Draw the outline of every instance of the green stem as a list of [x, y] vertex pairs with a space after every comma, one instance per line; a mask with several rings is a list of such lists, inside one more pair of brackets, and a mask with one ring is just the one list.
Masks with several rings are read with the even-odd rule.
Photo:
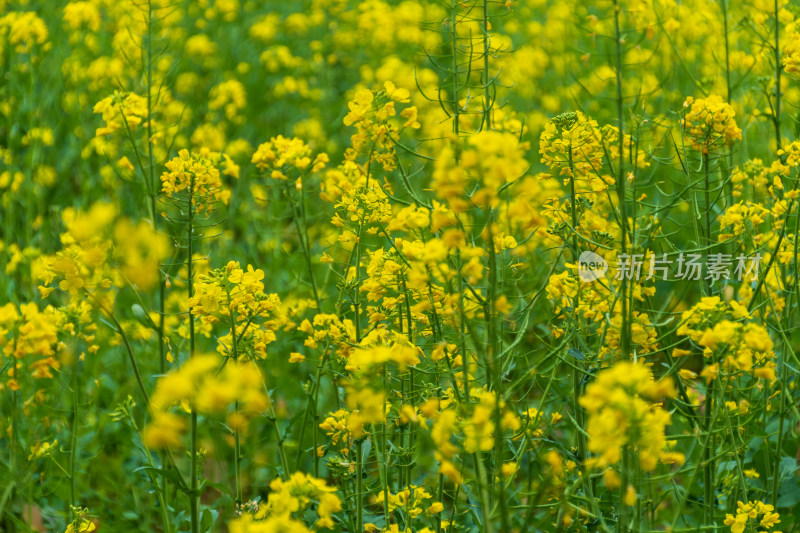
[[[191, 409], [190, 444], [190, 511], [191, 515], [190, 520], [192, 533], [199, 533], [199, 502], [200, 498], [198, 480], [198, 454], [197, 437], [198, 417], [196, 409], [193, 405]], [[189, 299], [193, 294], [193, 224], [194, 210], [193, 199], [195, 183], [195, 176], [191, 172], [188, 205], [187, 246], [187, 282]], [[189, 356], [193, 359], [195, 352], [195, 337], [194, 322], [191, 305], [188, 309], [189, 331]]]
[[453, 115], [454, 153], [457, 163], [460, 151], [459, 138], [460, 120], [459, 79], [457, 33], [456, 29], [457, 19], [456, 0], [451, 0], [450, 25], [450, 36], [452, 60], [452, 70], [451, 74], [452, 78], [453, 103], [453, 107], [452, 111]]
[[[146, 81], [147, 101], [147, 157], [148, 163], [147, 176], [149, 185], [150, 209], [151, 219], [154, 231], [158, 230], [157, 200], [158, 192], [158, 183], [155, 174], [154, 159], [152, 138], [153, 134], [152, 127], [153, 108], [152, 97], [152, 1], [148, 0], [147, 7], [147, 20], [146, 51], [147, 59], [146, 63], [147, 75]], [[165, 320], [165, 286], [159, 264], [158, 271], [159, 292], [158, 299], [158, 311], [159, 315], [158, 330], [159, 370], [162, 375], [166, 374], [167, 366], [164, 338]], [[162, 475], [162, 483], [161, 488], [165, 505], [168, 501], [168, 478], [166, 471], [167, 456], [166, 452], [161, 452], [161, 465], [165, 471]], [[168, 521], [164, 520], [165, 531], [169, 526]]]
[[[237, 505], [242, 505], [243, 500], [241, 481], [241, 469], [240, 458], [241, 454], [240, 441], [240, 432], [238, 426], [234, 430], [234, 459], [235, 481], [235, 496]], [[236, 330], [236, 318], [235, 311], [231, 309], [230, 313], [231, 323], [233, 358], [236, 363], [239, 358], [238, 349], [238, 333]], [[238, 398], [235, 402], [235, 413], [238, 424], [240, 406]], [[228, 293], [228, 303], [230, 307], [230, 293]]]
[[483, 60], [484, 74], [483, 78], [484, 90], [484, 97], [485, 99], [483, 113], [483, 123], [482, 130], [491, 130], [492, 126], [492, 118], [491, 113], [492, 107], [491, 88], [493, 84], [490, 79], [489, 70], [489, 64], [490, 42], [489, 29], [488, 0], [483, 0], [482, 26], [483, 34]]
[[475, 452], [472, 456], [475, 468], [477, 472], [478, 491], [482, 510], [481, 517], [483, 522], [481, 530], [487, 533], [493, 533], [494, 530], [491, 518], [491, 508], [489, 500], [488, 486], [485, 468], [479, 452]]
[[[704, 153], [703, 156], [704, 178], [704, 210], [705, 232], [706, 244], [708, 247], [707, 254], [711, 252], [714, 243], [712, 238], [711, 227], [711, 222], [712, 216], [711, 212], [713, 208], [710, 197], [711, 193], [710, 188], [710, 178], [709, 157], [709, 153]], [[711, 292], [710, 282], [709, 280], [708, 294]]]
[[294, 201], [291, 196], [291, 192], [287, 180], [285, 183], [285, 193], [292, 209], [292, 215], [305, 260], [306, 266], [316, 305], [318, 310], [321, 310], [321, 303], [311, 261], [311, 254], [308, 236], [308, 229], [305, 214], [304, 203], [301, 196], [300, 214]]
[[[622, 256], [627, 254], [628, 223], [626, 201], [626, 188], [624, 168], [624, 113], [623, 108], [622, 77], [623, 62], [622, 57], [622, 39], [619, 20], [619, 13], [620, 9], [618, 0], [614, 0], [614, 14], [616, 53], [616, 96], [618, 127], [618, 158], [616, 182], [617, 193], [620, 212], [621, 228], [620, 246]], [[622, 296], [621, 300], [622, 306], [621, 359], [629, 359], [631, 354], [630, 337], [630, 323], [628, 309], [628, 283], [627, 276], [623, 275], [620, 283]]]
[[781, 395], [779, 413], [779, 425], [777, 437], [776, 450], [774, 456], [774, 463], [772, 481], [772, 504], [777, 506], [778, 493], [780, 486], [780, 465], [783, 458], [783, 449], [784, 428], [786, 413], [786, 408], [785, 403], [787, 384], [787, 363], [783, 361], [781, 367], [781, 376], [780, 383], [781, 388], [780, 395]]
[[619, 533], [623, 533], [629, 531], [628, 523], [630, 514], [629, 509], [624, 500], [630, 480], [630, 451], [626, 448], [623, 452], [621, 468], [620, 468], [622, 476], [621, 483], [618, 495], [618, 515], [617, 530]]
[[356, 442], [356, 492], [355, 496], [356, 508], [356, 531], [359, 532], [363, 531], [363, 489], [362, 485], [363, 469], [363, 452], [362, 448], [363, 442], [360, 440]]
[[73, 406], [70, 443], [69, 469], [70, 491], [70, 504], [73, 508], [77, 506], [77, 493], [76, 470], [78, 439], [78, 422], [80, 414], [79, 373], [79, 361], [76, 357], [74, 363], [72, 384], [73, 392]]
[[776, 71], [775, 92], [775, 105], [773, 111], [773, 121], [775, 130], [776, 142], [776, 149], [780, 149], [781, 145], [781, 80], [782, 70], [781, 66], [780, 33], [779, 9], [780, 10], [779, 0], [774, 0], [774, 7], [775, 17], [774, 16], [775, 27], [774, 59]]
[[290, 472], [288, 460], [284, 446], [284, 439], [277, 423], [277, 419], [271, 399], [269, 396], [269, 389], [267, 382], [266, 374], [264, 374], [264, 388], [268, 398], [268, 402], [267, 417], [272, 428], [276, 436], [280, 459], [283, 470], [283, 478], [287, 480]]
[[314, 468], [315, 476], [319, 477], [319, 458], [317, 454], [318, 409], [318, 398], [320, 385], [323, 371], [328, 356], [329, 342], [325, 347], [324, 351], [315, 375], [314, 381], [308, 393], [307, 406], [304, 412], [303, 420], [298, 441], [298, 450], [295, 465], [295, 471], [300, 470], [301, 462], [303, 455], [303, 442], [309, 416], [313, 416], [313, 446]]
[[707, 437], [703, 452], [704, 462], [704, 523], [707, 525], [713, 525], [714, 516], [715, 494], [715, 472], [716, 468], [714, 458], [713, 419], [715, 387], [715, 382], [712, 380], [707, 391], [705, 410], [705, 417]]

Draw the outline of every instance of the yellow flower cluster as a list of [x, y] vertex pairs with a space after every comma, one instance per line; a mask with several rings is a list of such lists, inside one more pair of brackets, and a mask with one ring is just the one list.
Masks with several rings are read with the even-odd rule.
[[748, 230], [752, 235], [753, 242], [757, 244], [761, 242], [766, 233], [759, 232], [759, 226], [770, 216], [770, 210], [766, 208], [761, 204], [748, 201], [743, 201], [732, 205], [726, 209], [724, 213], [719, 217], [720, 228], [723, 230], [727, 229], [727, 233], [720, 233], [717, 239], [721, 242], [727, 241], [740, 236]]
[[62, 212], [62, 221], [68, 230], [60, 235], [62, 249], [53, 256], [40, 258], [39, 277], [44, 283], [38, 288], [45, 298], [55, 289], [48, 286], [59, 277], [59, 288], [75, 296], [84, 291], [92, 293], [94, 304], [101, 305], [101, 296], [94, 291], [130, 285], [142, 290], [148, 290], [158, 284], [160, 263], [171, 253], [168, 237], [154, 230], [151, 224], [145, 221], [134, 222], [126, 218], [117, 218], [117, 209], [113, 204], [99, 202], [84, 211], [67, 208]]
[[234, 124], [243, 124], [246, 118], [240, 114], [247, 105], [247, 94], [244, 85], [239, 81], [235, 79], [229, 79], [210, 89], [208, 106], [210, 110], [214, 111], [222, 109], [226, 118]]
[[[615, 169], [619, 162], [619, 132], [618, 127], [608, 124], [601, 127], [598, 133], [605, 149], [608, 153], [608, 157], [611, 164]], [[650, 165], [646, 151], [639, 148], [639, 142], [630, 135], [625, 133], [623, 140], [623, 152], [627, 160], [632, 156], [636, 157], [635, 166], [638, 169], [644, 169], [649, 167]], [[614, 183], [614, 178], [610, 177], [604, 177], [604, 181], [609, 185]]]
[[[463, 476], [456, 464], [456, 457], [461, 447], [465, 453], [472, 454], [490, 451], [494, 448], [497, 435], [506, 432], [511, 432], [505, 438], [514, 438], [522, 428], [522, 421], [512, 409], [492, 391], [483, 387], [470, 390], [471, 403], [462, 406], [454, 405], [453, 390], [444, 391], [446, 398], [441, 401], [434, 399], [426, 401], [419, 409], [422, 414], [433, 421], [429, 429], [431, 439], [435, 446], [435, 457], [439, 462], [439, 472], [452, 482], [458, 484], [462, 482]], [[517, 470], [515, 464], [507, 463], [502, 468], [503, 475], [510, 476]], [[458, 414], [462, 407], [471, 410], [468, 416]], [[420, 424], [426, 428], [425, 419], [420, 415]], [[499, 409], [499, 432], [496, 420]]]
[[268, 294], [264, 293], [264, 272], [249, 265], [243, 270], [236, 261], [229, 261], [226, 266], [199, 276], [194, 293], [187, 303], [193, 315], [198, 315], [205, 326], [204, 334], [211, 335], [213, 325], [220, 322], [229, 328], [226, 335], [218, 337], [218, 353], [229, 356], [233, 356], [233, 335], [235, 330], [237, 337], [237, 356], [241, 357], [246, 354], [262, 359], [267, 357], [266, 347], [276, 339], [275, 331], [286, 324], [280, 298], [274, 293]]
[[327, 172], [320, 197], [334, 204], [335, 213], [330, 222], [337, 228], [341, 228], [341, 232], [337, 239], [344, 246], [349, 249], [364, 235], [375, 235], [389, 224], [392, 218], [392, 209], [387, 193], [391, 194], [391, 188], [374, 178], [370, 179], [369, 174], [363, 166], [351, 161], [345, 161], [340, 167]]
[[2, 41], [6, 41], [9, 44], [14, 47], [14, 51], [21, 54], [26, 54], [31, 52], [36, 45], [44, 45], [47, 41], [49, 33], [44, 21], [34, 11], [23, 12], [11, 11], [0, 17], [0, 52], [2, 52]]
[[321, 153], [311, 159], [312, 149], [302, 139], [296, 138], [287, 139], [280, 135], [260, 145], [252, 157], [251, 161], [261, 171], [267, 173], [272, 179], [288, 180], [287, 173], [294, 169], [298, 170], [301, 174], [308, 170], [313, 173], [323, 169], [329, 160], [327, 154]]
[[494, 446], [494, 438], [495, 424], [493, 420], [494, 400], [494, 395], [488, 391], [481, 399], [480, 403], [475, 406], [471, 417], [465, 421], [463, 425], [464, 437], [464, 448], [469, 453], [475, 453], [479, 451], [490, 451]]
[[286, 516], [269, 517], [262, 520], [257, 520], [250, 514], [246, 514], [228, 523], [228, 530], [232, 533], [314, 533], [304, 523]]
[[63, 20], [66, 26], [73, 30], [84, 28], [92, 32], [98, 32], [102, 21], [100, 12], [96, 3], [91, 1], [74, 1], [69, 3], [64, 7]]
[[346, 369], [351, 372], [367, 372], [374, 369], [379, 369], [389, 363], [395, 363], [401, 370], [405, 370], [407, 366], [419, 364], [420, 360], [419, 355], [419, 350], [413, 346], [407, 343], [401, 343], [397, 342], [389, 346], [373, 346], [358, 348], [354, 350], [347, 360]]
[[384, 423], [388, 412], [391, 406], [387, 403], [385, 390], [368, 387], [358, 382], [348, 384], [346, 388], [346, 402], [350, 411], [347, 424], [347, 428], [352, 439], [361, 439], [366, 434], [365, 425]]
[[185, 409], [193, 408], [200, 413], [215, 414], [226, 412], [231, 405], [238, 401], [240, 407], [238, 411], [229, 413], [226, 422], [230, 428], [241, 431], [247, 426], [248, 418], [265, 412], [269, 406], [260, 370], [254, 363], [246, 362], [225, 361], [216, 355], [198, 355], [185, 362], [179, 369], [159, 378], [148, 407], [152, 420], [144, 429], [144, 441], [149, 448], [174, 448], [179, 446], [186, 424], [182, 417], [171, 411], [175, 405], [180, 405]]
[[53, 290], [48, 287], [56, 276], [62, 278], [59, 284], [59, 288], [74, 295], [85, 289], [107, 288], [112, 284], [104, 268], [107, 263], [112, 244], [106, 235], [117, 214], [117, 208], [111, 204], [98, 202], [92, 205], [90, 209], [83, 211], [67, 208], [61, 215], [67, 230], [61, 237], [63, 249], [56, 254], [54, 258], [46, 258], [40, 276], [44, 283], [44, 289], [39, 288], [43, 295], [47, 295]]
[[357, 133], [351, 136], [351, 146], [344, 155], [347, 160], [354, 161], [359, 153], [368, 152], [370, 160], [381, 164], [384, 170], [393, 170], [396, 166], [395, 143], [401, 130], [405, 128], [420, 128], [417, 118], [418, 111], [415, 106], [405, 107], [399, 114], [402, 123], [394, 118], [398, 116], [396, 104], [406, 104], [410, 102], [408, 89], [398, 88], [392, 81], [386, 81], [382, 90], [373, 92], [367, 89], [358, 89], [353, 100], [348, 103], [349, 112], [343, 119], [344, 125], [357, 127]]
[[660, 460], [664, 462], [682, 462], [682, 458], [664, 453], [668, 445], [665, 434], [665, 428], [670, 422], [670, 414], [658, 402], [663, 399], [676, 396], [671, 378], [655, 381], [650, 370], [644, 365], [621, 361], [612, 367], [599, 372], [596, 379], [587, 386], [585, 393], [580, 399], [580, 404], [588, 413], [587, 432], [589, 436], [588, 450], [597, 455], [586, 461], [589, 467], [610, 467], [619, 463], [626, 448], [636, 449], [640, 465], [646, 471], [653, 471]]
[[363, 432], [361, 420], [358, 416], [352, 417], [353, 413], [346, 409], [342, 409], [330, 413], [319, 426], [331, 440], [331, 444], [335, 446], [341, 443], [340, 451], [344, 454], [349, 453], [351, 442], [355, 435], [360, 436]]
[[130, 92], [115, 91], [112, 95], [105, 98], [96, 103], [93, 109], [94, 114], [101, 114], [106, 126], [97, 129], [95, 135], [99, 137], [112, 134], [118, 131], [130, 129], [134, 131], [148, 119], [147, 99]]
[[382, 329], [374, 330], [362, 340], [361, 345], [348, 353], [345, 362], [345, 368], [351, 375], [345, 382], [347, 407], [351, 410], [348, 416], [347, 427], [352, 437], [359, 440], [364, 434], [364, 426], [384, 422], [392, 406], [387, 400], [387, 395], [382, 385], [382, 376], [391, 371], [390, 367], [396, 367], [400, 373], [408, 371], [408, 366], [420, 364], [420, 349], [410, 344], [402, 335]]
[[448, 147], [440, 153], [434, 165], [432, 185], [438, 197], [447, 203], [450, 209], [457, 213], [464, 212], [472, 206], [487, 208], [496, 208], [499, 203], [499, 195], [503, 187], [522, 178], [530, 166], [523, 156], [528, 147], [527, 143], [520, 143], [517, 135], [508, 132], [492, 131], [487, 130], [469, 136], [461, 152], [461, 157], [457, 164], [452, 149]]
[[342, 509], [341, 501], [335, 493], [336, 489], [327, 485], [324, 480], [299, 472], [294, 472], [288, 480], [276, 479], [270, 483], [270, 494], [266, 504], [253, 504], [254, 509], [228, 524], [231, 533], [270, 533], [283, 532], [299, 533], [311, 530], [301, 521], [307, 509], [314, 508], [318, 518], [313, 525], [314, 529], [333, 529], [335, 525], [332, 514]]
[[65, 533], [89, 533], [96, 530], [96, 526], [94, 522], [87, 518], [81, 518], [77, 518], [69, 524], [67, 526]]
[[[553, 275], [549, 278], [546, 290], [549, 299], [554, 306], [556, 317], [567, 319], [574, 309], [577, 314], [588, 321], [590, 327], [604, 328], [606, 340], [599, 353], [600, 359], [609, 355], [618, 356], [622, 326], [621, 302], [614, 300], [613, 286], [597, 283], [586, 284], [578, 277], [578, 264], [567, 264], [569, 270]], [[647, 313], [634, 311], [631, 316], [631, 344], [641, 353], [649, 353], [657, 350], [658, 346], [656, 329]], [[635, 301], [642, 301], [655, 294], [655, 288], [651, 286], [644, 286], [640, 283], [636, 283], [631, 286], [631, 293]], [[561, 327], [553, 327], [554, 335], [559, 338], [564, 333]], [[614, 255], [609, 254], [607, 259], [612, 265]], [[610, 327], [606, 328], [605, 324], [610, 314]]]
[[[4, 355], [13, 359], [7, 372], [9, 378], [6, 385], [12, 391], [20, 390], [19, 373], [23, 365], [23, 359], [29, 367], [32, 377], [37, 379], [54, 377], [53, 370], [57, 371], [61, 366], [56, 353], [64, 348], [64, 344], [59, 341], [58, 334], [65, 326], [67, 319], [61, 310], [48, 306], [40, 311], [36, 303], [32, 302], [20, 305], [19, 309], [11, 302], [0, 307], [0, 346]], [[34, 360], [27, 361], [28, 357]]]
[[740, 322], [750, 316], [745, 307], [734, 300], [726, 304], [717, 296], [703, 298], [698, 304], [683, 313], [681, 324], [677, 331], [678, 335], [685, 335], [703, 348], [703, 355], [712, 361], [705, 367], [702, 374], [709, 382], [714, 379], [722, 372], [722, 376], [732, 379], [742, 374], [751, 374], [757, 378], [772, 382], [776, 379], [774, 345], [766, 329], [761, 324]]
[[580, 111], [563, 113], [548, 121], [540, 137], [539, 148], [542, 162], [551, 169], [557, 170], [565, 186], [571, 178], [575, 180], [576, 193], [604, 191], [609, 185], [615, 183], [611, 177], [599, 178], [603, 165], [603, 150], [602, 137], [598, 128], [598, 123]]
[[131, 285], [145, 291], [157, 286], [160, 276], [160, 262], [170, 255], [171, 251], [169, 240], [166, 236], [154, 230], [149, 222], [142, 220], [134, 224], [133, 222], [127, 219], [122, 219], [114, 226], [114, 254], [119, 262], [119, 271], [123, 278]]
[[[749, 531], [756, 531], [756, 528], [763, 528], [762, 532], [772, 529], [776, 524], [780, 523], [780, 515], [774, 511], [773, 505], [765, 504], [760, 501], [753, 501], [746, 503], [738, 501], [736, 515], [727, 514], [723, 524], [731, 527], [731, 533], [743, 533], [746, 529]], [[780, 531], [772, 531], [772, 533], [780, 533]]]
[[[379, 528], [373, 524], [368, 523], [364, 525], [366, 533], [434, 533], [435, 530], [428, 527], [423, 527], [418, 529], [404, 528], [397, 524], [392, 524], [382, 529]], [[441, 525], [443, 530], [450, 525], [450, 521], [442, 520]]]
[[786, 73], [796, 77], [800, 76], [800, 32], [796, 31], [795, 30], [787, 40], [788, 41], [784, 48], [781, 60], [783, 66]]
[[432, 515], [442, 511], [443, 507], [442, 502], [427, 502], [432, 499], [432, 495], [421, 486], [411, 485], [394, 494], [389, 491], [380, 491], [375, 498], [375, 504], [381, 504], [385, 501], [390, 512], [400, 509], [402, 513], [410, 518], [415, 518], [424, 513], [428, 515]]
[[206, 149], [198, 153], [190, 153], [187, 149], [182, 149], [178, 156], [166, 163], [167, 170], [161, 176], [162, 191], [168, 198], [176, 198], [178, 194], [185, 191], [189, 194], [192, 207], [198, 211], [212, 212], [216, 202], [228, 203], [231, 192], [223, 187], [219, 171], [210, 159], [211, 155]]
[[712, 95], [705, 98], [695, 99], [691, 96], [686, 98], [683, 107], [689, 109], [682, 121], [682, 125], [692, 148], [706, 154], [723, 144], [729, 146], [735, 141], [742, 139], [741, 131], [734, 120], [735, 110], [718, 95]]
[[28, 459], [29, 461], [32, 460], [40, 459], [45, 457], [49, 457], [52, 453], [58, 449], [58, 440], [56, 439], [52, 442], [37, 442], [31, 449]]
[[321, 344], [325, 345], [330, 344], [337, 349], [339, 357], [347, 357], [352, 351], [357, 341], [355, 326], [351, 319], [341, 319], [336, 314], [318, 313], [313, 317], [313, 323], [305, 318], [297, 329], [308, 335], [303, 345], [314, 350]]
[[790, 169], [800, 167], [800, 141], [794, 141], [784, 146], [777, 151], [778, 157], [775, 164], [781, 164], [783, 168], [781, 170], [784, 175], [788, 175]]
[[458, 415], [454, 409], [446, 409], [435, 415], [437, 416], [431, 428], [431, 437], [436, 447], [435, 458], [440, 461], [439, 468], [439, 472], [447, 477], [454, 483], [459, 483], [463, 480], [458, 468], [452, 463], [458, 450], [452, 442], [453, 437], [457, 431], [458, 419]]

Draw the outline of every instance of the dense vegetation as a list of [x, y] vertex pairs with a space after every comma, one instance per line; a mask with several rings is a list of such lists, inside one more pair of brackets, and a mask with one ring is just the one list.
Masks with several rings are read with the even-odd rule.
[[6, 274], [0, 278], [0, 531], [295, 532], [732, 531], [800, 531], [799, 343], [800, 309], [800, 8], [786, 0], [560, 0], [306, 0], [291, 2], [239, 0], [0, 0], [0, 251]]

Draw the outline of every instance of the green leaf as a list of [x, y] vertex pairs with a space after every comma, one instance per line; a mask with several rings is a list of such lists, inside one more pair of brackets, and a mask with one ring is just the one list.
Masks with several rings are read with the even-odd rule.
[[793, 508], [800, 503], [800, 485], [794, 475], [783, 480], [779, 490], [779, 495], [776, 504], [777, 508]]
[[585, 360], [585, 355], [579, 350], [572, 347], [568, 349], [568, 354], [572, 357], [576, 359], [581, 361]]
[[214, 517], [212, 513], [209, 509], [205, 509], [202, 514], [201, 521], [201, 531], [210, 531], [214, 523]]

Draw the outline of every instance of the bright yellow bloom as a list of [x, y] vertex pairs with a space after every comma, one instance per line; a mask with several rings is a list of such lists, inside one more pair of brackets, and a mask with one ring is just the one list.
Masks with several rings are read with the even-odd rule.
[[129, 129], [133, 132], [147, 120], [147, 99], [130, 92], [115, 91], [114, 94], [103, 99], [94, 105], [93, 112], [101, 115], [106, 127], [97, 128], [95, 135], [100, 136], [109, 135], [121, 130], [125, 131]]
[[743, 533], [749, 524], [753, 527], [762, 527], [766, 529], [770, 529], [780, 522], [779, 514], [774, 512], [774, 506], [760, 502], [762, 501], [752, 501], [745, 503], [739, 501], [737, 504], [737, 510], [735, 515], [727, 514], [723, 524], [731, 527], [731, 533]]
[[209, 212], [213, 211], [216, 202], [228, 203], [230, 191], [223, 189], [219, 171], [214, 165], [210, 158], [211, 154], [207, 151], [190, 154], [188, 150], [182, 149], [178, 156], [166, 163], [167, 170], [161, 176], [162, 191], [168, 198], [177, 198], [180, 192], [188, 195], [193, 208], [199, 212], [204, 211]]
[[676, 393], [670, 378], [656, 382], [648, 368], [643, 365], [622, 361], [607, 369], [600, 372], [594, 382], [587, 386], [585, 394], [579, 400], [588, 414], [587, 429], [589, 435], [588, 450], [598, 455], [588, 461], [591, 466], [604, 467], [616, 465], [621, 459], [624, 448], [630, 446], [637, 448], [641, 467], [647, 471], [653, 470], [664, 453], [667, 443], [664, 431], [670, 420], [670, 414], [657, 402], [664, 398], [674, 397]]
[[221, 358], [215, 355], [197, 355], [190, 359], [178, 369], [160, 378], [150, 399], [149, 410], [152, 418], [144, 431], [144, 440], [149, 448], [178, 447], [186, 424], [181, 417], [170, 411], [175, 404], [193, 408], [202, 413], [212, 414], [225, 412], [237, 401], [240, 407], [239, 413], [230, 413], [228, 417], [229, 426], [239, 429], [249, 417], [265, 412], [269, 406], [269, 400], [264, 391], [264, 385], [260, 370], [255, 364], [248, 362], [226, 361], [223, 367]]
[[742, 139], [741, 131], [734, 120], [735, 110], [718, 95], [712, 95], [706, 98], [696, 99], [689, 96], [683, 104], [684, 108], [689, 108], [682, 122], [683, 127], [692, 148], [707, 154], [721, 145], [730, 145], [735, 141]]

